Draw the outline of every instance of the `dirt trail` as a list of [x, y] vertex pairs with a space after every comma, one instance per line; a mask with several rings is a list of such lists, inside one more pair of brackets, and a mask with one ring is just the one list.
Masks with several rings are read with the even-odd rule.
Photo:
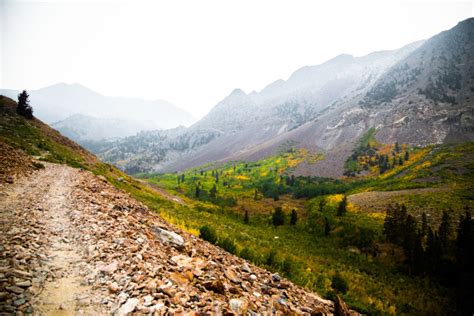
[[[28, 230], [27, 224], [32, 224], [32, 222], [23, 223], [11, 215], [13, 210], [22, 214], [15, 214], [24, 217], [26, 209], [35, 218], [40, 229], [32, 233], [31, 239], [43, 245], [40, 249], [34, 249], [33, 255], [39, 256], [40, 260], [21, 266], [21, 271], [29, 274], [24, 281], [14, 280], [12, 286], [18, 286], [17, 291], [19, 295], [12, 300], [13, 307], [25, 305], [25, 312], [33, 311], [38, 314], [47, 315], [102, 314], [107, 312], [100, 305], [92, 303], [88, 298], [95, 294], [92, 287], [81, 284], [87, 264], [79, 252], [80, 246], [74, 240], [74, 228], [69, 218], [70, 210], [70, 194], [75, 182], [73, 178], [74, 169], [59, 165], [48, 164], [47, 168], [26, 179], [22, 179], [13, 186], [3, 190], [0, 205], [1, 228], [10, 232], [16, 232], [21, 225], [24, 230]], [[27, 239], [19, 246], [23, 248], [27, 246]], [[20, 264], [13, 261], [12, 266], [18, 268]], [[2, 268], [8, 273], [8, 268], [2, 264]], [[16, 257], [20, 257], [26, 254], [19, 252]], [[25, 286], [31, 283], [31, 287]]]
[[93, 291], [91, 286], [80, 285], [83, 278], [83, 269], [87, 264], [78, 251], [78, 245], [74, 243], [74, 233], [72, 232], [75, 228], [69, 219], [69, 215], [71, 211], [69, 203], [70, 195], [74, 181], [72, 174], [74, 170], [66, 167], [55, 166], [55, 168], [48, 168], [50, 176], [44, 180], [50, 181], [51, 185], [49, 192], [44, 198], [47, 222], [47, 226], [52, 234], [50, 241], [51, 247], [48, 256], [51, 260], [49, 263], [49, 269], [55, 273], [56, 279], [49, 281], [44, 284], [44, 290], [41, 294], [39, 300], [40, 303], [39, 312], [49, 315], [70, 315], [79, 312], [93, 315], [99, 312], [105, 312], [96, 304], [91, 304], [90, 300], [88, 299]]

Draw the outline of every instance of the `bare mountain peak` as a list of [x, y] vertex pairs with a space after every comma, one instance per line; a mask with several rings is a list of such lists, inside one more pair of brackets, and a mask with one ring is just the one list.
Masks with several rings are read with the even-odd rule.
[[234, 89], [231, 93], [230, 96], [246, 96], [246, 94], [242, 89], [238, 88]]

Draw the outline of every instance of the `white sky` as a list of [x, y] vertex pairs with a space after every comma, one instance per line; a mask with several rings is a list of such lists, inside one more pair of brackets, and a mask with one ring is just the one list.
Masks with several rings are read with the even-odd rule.
[[358, 56], [377, 50], [394, 49], [453, 27], [458, 21], [474, 16], [474, 1], [461, 2], [447, 1], [357, 1], [249, 0], [227, 1], [222, 0], [158, 1], [65, 1], [33, 2], [0, 0], [0, 88], [35, 89], [60, 82], [79, 83], [105, 95], [137, 97], [149, 99], [164, 98], [200, 118], [235, 88], [242, 88], [246, 93], [257, 90], [280, 78], [287, 79], [292, 72], [305, 65], [315, 65], [344, 52]]

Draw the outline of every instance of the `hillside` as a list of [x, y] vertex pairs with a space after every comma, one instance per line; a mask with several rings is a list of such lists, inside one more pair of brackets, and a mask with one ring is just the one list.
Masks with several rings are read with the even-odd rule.
[[[413, 145], [438, 144], [473, 140], [474, 90], [471, 74], [474, 61], [471, 52], [474, 39], [474, 19], [469, 19], [427, 40], [414, 43], [393, 51], [376, 52], [363, 57], [341, 55], [320, 65], [305, 67], [297, 71], [286, 81], [278, 80], [259, 92], [247, 94], [237, 89], [213, 108], [208, 115], [192, 126], [166, 141], [162, 147], [154, 149], [143, 146], [126, 151], [127, 161], [115, 159], [106, 155], [116, 147], [128, 148], [130, 142], [141, 144], [140, 137], [152, 138], [153, 133], [109, 143], [96, 153], [105, 160], [117, 164], [129, 172], [178, 171], [216, 161], [247, 160], [251, 161], [274, 155], [281, 147], [296, 146], [323, 153], [326, 158], [315, 165], [302, 164], [294, 173], [302, 175], [341, 176], [345, 160], [350, 154], [358, 138], [371, 128], [378, 128], [377, 138], [382, 142], [393, 143], [397, 141]], [[207, 134], [197, 147], [190, 145], [196, 131]], [[176, 137], [186, 141], [182, 147], [169, 146], [176, 142]]]
[[89, 313], [93, 314], [114, 313], [124, 315], [134, 312], [140, 313], [192, 311], [196, 312], [231, 313], [278, 311], [285, 313], [309, 314], [313, 313], [328, 314], [350, 315], [348, 309], [340, 300], [335, 304], [295, 285], [284, 278], [251, 264], [168, 223], [155, 213], [162, 208], [172, 209], [183, 208], [178, 203], [170, 202], [159, 192], [124, 174], [115, 168], [100, 162], [94, 156], [37, 119], [27, 120], [15, 113], [15, 102], [1, 95], [0, 100], [0, 140], [2, 181], [0, 185], [0, 228], [4, 233], [0, 238], [3, 250], [0, 257], [2, 279], [0, 285], [0, 312], [5, 313]]
[[[437, 259], [430, 257], [429, 237], [420, 234], [422, 227], [429, 227], [436, 235], [442, 228], [443, 218], [448, 215], [451, 253], [437, 256], [443, 260], [453, 260], [458, 221], [468, 211], [473, 209], [474, 150], [473, 143], [412, 147], [405, 144], [382, 144], [375, 141], [375, 134], [371, 133], [357, 141], [366, 147], [370, 143], [373, 163], [369, 164], [369, 155], [355, 150], [352, 154], [361, 165], [361, 172], [349, 178], [338, 179], [318, 177], [295, 177], [293, 171], [303, 164], [313, 165], [325, 157], [321, 154], [312, 154], [306, 149], [292, 149], [256, 162], [234, 161], [222, 164], [208, 164], [178, 173], [143, 175], [155, 190], [168, 192], [169, 200], [179, 202], [182, 206], [174, 210], [160, 209], [162, 215], [193, 232], [207, 227], [216, 235], [209, 240], [257, 264], [267, 266], [294, 281], [330, 297], [337, 291], [344, 291], [344, 299], [357, 310], [369, 314], [451, 314], [469, 304], [460, 297], [468, 295], [456, 281], [448, 282], [431, 271], [430, 265], [438, 266]], [[413, 264], [405, 247], [393, 243], [386, 235], [387, 212], [401, 205], [405, 207], [421, 239], [420, 244], [424, 252], [422, 272], [413, 273]], [[338, 289], [333, 280], [337, 274], [346, 282], [347, 288]], [[338, 214], [346, 196], [346, 213]], [[280, 222], [275, 225], [276, 211], [281, 209]], [[376, 163], [375, 157], [385, 157], [389, 153], [389, 159]], [[452, 280], [463, 279], [454, 272], [448, 277]], [[445, 271], [458, 269], [455, 264]], [[400, 231], [402, 237], [408, 229]]]

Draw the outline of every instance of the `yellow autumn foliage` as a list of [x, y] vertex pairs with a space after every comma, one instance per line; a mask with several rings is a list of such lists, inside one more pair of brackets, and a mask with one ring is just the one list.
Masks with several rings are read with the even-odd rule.
[[239, 175], [235, 177], [236, 179], [246, 181], [247, 181], [251, 179], [247, 176], [243, 175]]

